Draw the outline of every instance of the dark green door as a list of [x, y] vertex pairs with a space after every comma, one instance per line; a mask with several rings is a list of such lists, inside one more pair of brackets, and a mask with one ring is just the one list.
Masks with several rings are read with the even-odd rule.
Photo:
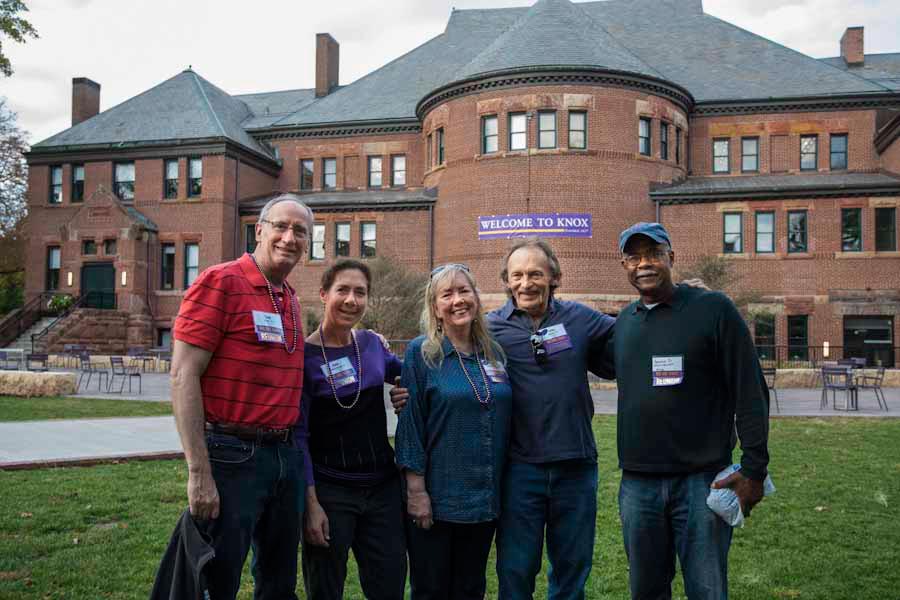
[[93, 263], [82, 266], [81, 292], [86, 298], [84, 306], [89, 308], [112, 309], [116, 308], [115, 287], [115, 270], [112, 263]]

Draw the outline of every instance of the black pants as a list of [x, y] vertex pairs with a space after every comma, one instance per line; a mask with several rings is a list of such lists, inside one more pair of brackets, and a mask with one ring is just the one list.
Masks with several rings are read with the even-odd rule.
[[412, 524], [408, 518], [406, 524], [410, 563], [411, 600], [483, 600], [486, 589], [486, 568], [497, 521], [473, 524], [464, 524], [436, 521], [429, 530], [424, 530]]
[[375, 487], [350, 487], [316, 481], [316, 494], [329, 520], [330, 546], [326, 548], [310, 545], [304, 539], [302, 565], [308, 600], [339, 600], [343, 597], [348, 555], [351, 548], [357, 563], [362, 591], [368, 600], [403, 600], [407, 566], [402, 504], [399, 475]]

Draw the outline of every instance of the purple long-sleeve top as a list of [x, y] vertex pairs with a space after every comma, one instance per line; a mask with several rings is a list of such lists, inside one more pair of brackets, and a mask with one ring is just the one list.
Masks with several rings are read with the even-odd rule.
[[358, 400], [354, 404], [358, 387], [359, 366], [353, 344], [338, 348], [328, 347], [324, 349], [332, 369], [336, 390], [332, 389], [323, 369], [323, 347], [309, 343], [305, 344], [304, 369], [301, 415], [295, 427], [295, 443], [303, 453], [307, 485], [314, 485], [316, 479], [352, 486], [369, 486], [378, 484], [396, 473], [393, 449], [388, 440], [383, 383], [392, 383], [401, 372], [402, 362], [383, 346], [379, 337], [367, 330], [355, 330], [362, 366], [362, 382]]

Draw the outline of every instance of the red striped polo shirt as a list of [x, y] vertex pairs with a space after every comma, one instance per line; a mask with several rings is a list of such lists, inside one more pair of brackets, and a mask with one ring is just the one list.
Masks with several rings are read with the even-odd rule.
[[[289, 356], [282, 343], [260, 342], [257, 337], [251, 311], [274, 312], [265, 280], [248, 253], [239, 259], [213, 266], [202, 272], [185, 293], [174, 327], [174, 338], [213, 353], [202, 379], [201, 384], [206, 420], [210, 422], [247, 424], [275, 428], [292, 427], [299, 418], [304, 358], [304, 343], [301, 322], [296, 351]], [[282, 323], [288, 346], [292, 346], [294, 330], [289, 304], [283, 312]], [[292, 300], [297, 320], [301, 320], [301, 310], [293, 289], [285, 281], [284, 289]], [[285, 307], [283, 294], [278, 293], [279, 306]]]

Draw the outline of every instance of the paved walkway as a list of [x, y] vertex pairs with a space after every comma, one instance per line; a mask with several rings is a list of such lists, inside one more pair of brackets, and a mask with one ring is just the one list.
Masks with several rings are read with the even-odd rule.
[[[118, 418], [0, 423], [0, 468], [5, 469], [90, 464], [118, 459], [151, 459], [181, 456], [181, 448], [173, 417], [137, 417], [133, 418]], [[820, 410], [820, 389], [799, 389], [779, 390], [778, 394], [781, 411], [772, 413], [776, 418], [790, 416], [876, 418], [900, 418], [900, 388], [884, 389], [891, 412], [887, 413], [879, 410], [872, 391], [860, 393], [860, 411], [847, 413], [828, 408]], [[162, 401], [169, 400], [168, 375], [146, 374], [143, 380], [143, 394], [108, 394], [95, 392], [93, 386], [77, 396]], [[596, 414], [616, 414], [616, 391], [594, 390], [593, 395]], [[392, 436], [396, 426], [396, 420], [385, 393], [385, 401], [388, 418], [388, 433]]]

